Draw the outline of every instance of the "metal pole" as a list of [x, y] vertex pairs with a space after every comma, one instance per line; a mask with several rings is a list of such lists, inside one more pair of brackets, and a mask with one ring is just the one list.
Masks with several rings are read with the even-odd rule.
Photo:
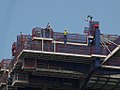
[[18, 79], [18, 72], [17, 74], [17, 81]]
[[42, 40], [42, 52], [43, 50], [43, 38]]
[[54, 39], [54, 52], [56, 52], [56, 44]]

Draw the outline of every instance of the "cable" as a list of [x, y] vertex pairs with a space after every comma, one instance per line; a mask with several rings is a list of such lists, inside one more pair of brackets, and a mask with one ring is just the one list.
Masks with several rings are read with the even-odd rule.
[[102, 42], [100, 42], [103, 47], [105, 48], [105, 47]]
[[111, 53], [110, 49], [108, 47], [103, 41], [101, 38], [100, 38], [103, 43], [109, 52]]
[[112, 43], [107, 40], [103, 38], [105, 41], [106, 42], [110, 44]]
[[103, 36], [104, 40], [108, 40], [108, 42], [110, 42], [117, 46], [119, 46], [119, 45], [106, 38], [104, 37]]

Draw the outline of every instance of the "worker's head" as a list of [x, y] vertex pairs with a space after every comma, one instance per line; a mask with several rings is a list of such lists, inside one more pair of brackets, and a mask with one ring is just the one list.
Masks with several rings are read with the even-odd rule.
[[20, 32], [20, 35], [22, 35], [22, 32]]
[[47, 27], [50, 27], [50, 23], [48, 21]]
[[67, 29], [63, 30], [66, 31], [67, 31]]

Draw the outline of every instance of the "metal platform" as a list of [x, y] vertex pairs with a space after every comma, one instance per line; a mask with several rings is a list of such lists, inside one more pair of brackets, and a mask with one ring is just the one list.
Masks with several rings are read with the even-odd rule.
[[45, 76], [52, 77], [65, 78], [75, 79], [79, 79], [80, 77], [84, 78], [88, 75], [83, 73], [78, 72], [65, 70], [61, 70], [49, 69], [37, 68], [36, 71], [34, 71], [33, 70], [32, 75], [39, 76]]
[[[72, 54], [68, 53], [54, 52], [43, 51], [31, 50], [21, 50], [23, 51], [19, 54], [18, 59], [22, 59], [31, 57], [32, 58], [38, 58], [36, 59], [44, 58], [45, 59], [46, 58], [48, 60], [57, 60], [72, 61], [78, 61], [82, 62], [86, 61], [90, 62], [89, 61], [94, 59], [96, 57], [104, 58], [107, 56], [105, 55], [98, 55], [94, 54], [90, 55], [78, 54]], [[45, 57], [46, 56], [48, 57]]]
[[23, 86], [28, 84], [28, 81], [16, 80], [14, 82], [13, 80], [12, 86], [18, 86], [21, 87], [19, 86], [23, 87]]

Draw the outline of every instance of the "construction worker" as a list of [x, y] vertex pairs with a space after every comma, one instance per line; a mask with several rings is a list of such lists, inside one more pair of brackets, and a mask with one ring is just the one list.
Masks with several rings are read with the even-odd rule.
[[45, 27], [45, 36], [48, 38], [53, 38], [53, 30], [48, 22], [46, 29]]
[[43, 29], [45, 30], [45, 37], [48, 38], [49, 38], [49, 32], [50, 32], [48, 28]]
[[65, 45], [67, 41], [67, 35], [68, 33], [66, 28], [64, 31], [64, 41]]
[[47, 28], [48, 30], [49, 28], [49, 37], [53, 38], [53, 29], [51, 27], [49, 22], [48, 21]]
[[48, 38], [50, 37], [50, 28], [51, 28], [49, 23], [48, 23], [45, 29], [45, 37]]
[[41, 28], [41, 36], [43, 39], [44, 35], [44, 30], [42, 26]]
[[88, 21], [89, 18], [91, 22], [93, 17], [89, 15], [88, 15], [86, 19], [84, 20], [87, 21]]

